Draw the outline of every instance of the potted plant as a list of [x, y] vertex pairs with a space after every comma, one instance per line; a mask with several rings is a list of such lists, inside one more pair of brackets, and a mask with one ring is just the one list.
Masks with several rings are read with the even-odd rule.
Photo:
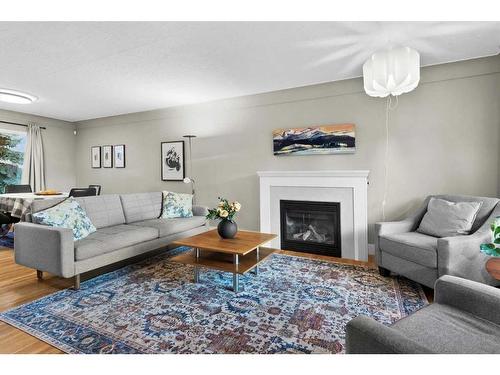
[[237, 225], [233, 219], [236, 214], [241, 208], [241, 204], [236, 201], [230, 203], [227, 199], [218, 197], [219, 203], [217, 207], [212, 209], [209, 209], [206, 218], [208, 219], [215, 220], [219, 219], [220, 221], [217, 228], [219, 235], [223, 238], [227, 239], [234, 238], [237, 232]]
[[492, 238], [492, 242], [487, 244], [482, 244], [480, 248], [483, 253], [490, 256], [500, 257], [500, 216], [497, 216], [491, 224]]

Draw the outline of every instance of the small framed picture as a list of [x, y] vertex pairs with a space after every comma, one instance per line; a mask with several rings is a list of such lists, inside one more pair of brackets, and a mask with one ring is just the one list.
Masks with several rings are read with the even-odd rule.
[[125, 168], [125, 145], [114, 145], [113, 148], [113, 154], [114, 164], [115, 168]]
[[101, 168], [101, 147], [99, 146], [94, 146], [92, 147], [91, 148], [91, 167], [94, 168]]
[[184, 141], [175, 141], [171, 142], [161, 142], [161, 176], [163, 181], [181, 181], [185, 178], [184, 155]]
[[112, 168], [113, 166], [113, 146], [109, 145], [104, 145], [106, 146], [102, 146], [102, 166], [105, 168]]

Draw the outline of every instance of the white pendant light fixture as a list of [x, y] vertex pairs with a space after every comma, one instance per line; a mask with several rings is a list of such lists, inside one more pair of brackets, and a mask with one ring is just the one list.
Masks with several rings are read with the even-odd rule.
[[364, 89], [367, 95], [374, 97], [387, 98], [385, 109], [386, 114], [385, 125], [386, 144], [384, 162], [384, 185], [382, 205], [382, 220], [385, 222], [387, 197], [389, 184], [389, 137], [389, 111], [396, 108], [391, 106], [392, 96], [396, 97], [396, 107], [397, 105], [397, 97], [403, 93], [407, 93], [413, 90], [418, 86], [420, 78], [420, 56], [418, 52], [408, 47], [396, 47], [374, 53], [363, 65], [363, 73]]
[[370, 96], [375, 97], [386, 97], [390, 95], [397, 96], [411, 91], [417, 87], [420, 79], [420, 56], [418, 52], [408, 47], [397, 47], [375, 53], [363, 64], [363, 76], [365, 92]]
[[17, 104], [30, 104], [38, 99], [36, 96], [16, 90], [0, 88], [0, 101]]

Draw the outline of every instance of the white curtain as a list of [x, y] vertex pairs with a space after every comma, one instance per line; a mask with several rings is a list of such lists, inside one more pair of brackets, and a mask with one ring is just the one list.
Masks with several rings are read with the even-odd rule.
[[42, 138], [42, 130], [37, 124], [29, 124], [27, 133], [26, 146], [22, 176], [22, 184], [30, 184], [34, 192], [45, 190], [44, 160], [44, 156]]

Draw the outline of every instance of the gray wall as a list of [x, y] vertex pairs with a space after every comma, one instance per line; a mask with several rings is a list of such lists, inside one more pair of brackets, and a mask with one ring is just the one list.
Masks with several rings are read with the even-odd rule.
[[[105, 193], [164, 190], [189, 191], [188, 186], [178, 182], [162, 182], [160, 178], [160, 141], [180, 140], [184, 134], [196, 134], [193, 152], [193, 174], [196, 179], [199, 203], [214, 206], [217, 196], [240, 200], [244, 206], [238, 220], [241, 228], [258, 229], [259, 200], [257, 170], [370, 169], [369, 206], [370, 242], [373, 242], [373, 223], [380, 220], [383, 189], [385, 138], [385, 99], [368, 97], [363, 91], [361, 78], [209, 103], [91, 120], [79, 123], [76, 149], [77, 183], [82, 186], [92, 183], [102, 184]], [[427, 194], [441, 193], [495, 196], [499, 193], [500, 93], [500, 56], [423, 68], [420, 86], [415, 91], [400, 96], [398, 107], [390, 113], [390, 150], [387, 219], [398, 219], [416, 207]], [[356, 123], [357, 139], [357, 152], [351, 155], [273, 156], [271, 134], [274, 128], [341, 123]], [[126, 144], [127, 169], [91, 169], [89, 159], [91, 145]]]
[[[45, 166], [46, 184], [47, 188], [51, 188], [63, 191], [67, 191], [76, 185], [76, 170], [75, 156], [76, 138], [73, 133], [75, 128], [75, 124], [69, 122], [43, 117], [16, 112], [0, 110], [0, 120], [26, 124], [31, 121], [47, 128], [42, 131], [45, 158]], [[0, 123], [0, 128], [13, 127]], [[14, 127], [18, 129], [22, 129], [22, 127]]]

